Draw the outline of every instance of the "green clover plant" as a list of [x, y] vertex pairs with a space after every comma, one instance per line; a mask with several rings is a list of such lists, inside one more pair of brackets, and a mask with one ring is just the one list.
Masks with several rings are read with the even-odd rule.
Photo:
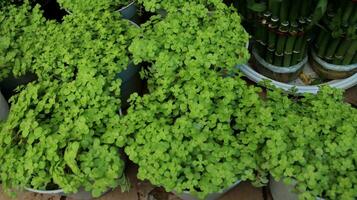
[[[139, 165], [138, 178], [148, 180], [155, 185], [163, 186], [167, 191], [175, 191], [179, 193], [184, 191], [189, 192], [203, 199], [207, 195], [227, 188], [239, 180], [255, 180], [259, 170], [259, 163], [254, 159], [258, 156], [251, 157], [253, 151], [257, 152], [258, 145], [251, 145], [239, 142], [240, 135], [259, 134], [264, 134], [264, 128], [258, 128], [272, 121], [269, 108], [265, 108], [258, 94], [259, 90], [254, 87], [248, 87], [244, 81], [238, 77], [223, 77], [214, 71], [202, 71], [199, 75], [192, 79], [175, 84], [171, 88], [159, 87], [143, 97], [136, 96], [132, 98], [133, 102], [122, 122], [123, 132], [127, 131], [128, 137], [116, 136], [116, 143], [120, 145], [127, 145], [125, 151], [131, 160]], [[257, 129], [247, 128], [250, 124], [254, 124]]]
[[[187, 79], [195, 74], [193, 71], [202, 69], [220, 71], [224, 70], [233, 71], [236, 65], [246, 63], [249, 57], [249, 53], [246, 47], [248, 42], [249, 36], [240, 24], [240, 18], [237, 13], [228, 8], [211, 12], [202, 5], [190, 4], [186, 3], [179, 12], [170, 13], [163, 19], [158, 16], [153, 17], [150, 21], [143, 25], [143, 33], [134, 39], [129, 49], [133, 55], [134, 63], [139, 63], [144, 61], [153, 64], [148, 75], [153, 78], [149, 79], [156, 83], [148, 83], [161, 85], [171, 83], [180, 78]], [[179, 69], [189, 67], [192, 69], [183, 71], [184, 74], [178, 74]], [[192, 72], [192, 74], [185, 74], [188, 71]]]
[[269, 93], [269, 103], [272, 107], [274, 111], [273, 116], [275, 122], [271, 126], [273, 131], [267, 132], [266, 137], [267, 141], [262, 154], [264, 158], [265, 162], [262, 167], [270, 172], [275, 179], [283, 179], [289, 184], [295, 183], [297, 192], [301, 199], [316, 199], [316, 197], [321, 197], [329, 199], [355, 199], [357, 196], [356, 184], [357, 186], [357, 169], [355, 164], [357, 153], [355, 147], [357, 144], [357, 110], [347, 104], [343, 103], [342, 92], [328, 87], [323, 87], [318, 95], [305, 95], [305, 97], [294, 101], [283, 96], [277, 91]]
[[8, 118], [2, 126], [0, 141], [0, 156], [3, 162], [0, 168], [2, 184], [7, 189], [26, 187], [45, 190], [51, 185], [55, 185], [68, 193], [75, 193], [80, 187], [84, 187], [87, 191], [91, 191], [93, 196], [97, 197], [110, 188], [115, 188], [120, 182], [122, 187], [126, 189], [124, 170], [124, 163], [120, 157], [118, 147], [104, 142], [100, 139], [102, 135], [117, 132], [119, 127], [119, 117], [118, 112], [120, 105], [118, 98], [120, 94], [120, 80], [115, 81], [117, 87], [109, 87], [105, 77], [91, 77], [87, 75], [90, 71], [84, 67], [79, 69], [77, 81], [62, 83], [58, 81], [45, 81], [29, 84], [11, 99], [11, 111]]
[[32, 9], [27, 0], [23, 5], [19, 6], [11, 5], [1, 7], [0, 12], [0, 67], [1, 71], [0, 76], [0, 80], [12, 76], [18, 77], [25, 74], [29, 71], [35, 57], [39, 55], [38, 49], [44, 48], [36, 41], [36, 38], [42, 38], [40, 34], [45, 27], [46, 23], [50, 23], [45, 20], [38, 5], [33, 8]]
[[55, 189], [63, 189], [65, 193], [75, 193], [81, 188], [91, 192], [94, 197], [98, 197], [109, 189], [120, 185], [122, 189], [128, 189], [128, 184], [124, 173], [125, 163], [120, 157], [119, 148], [110, 138], [119, 134], [120, 121], [119, 110], [121, 106], [120, 97], [121, 79], [117, 79], [117, 75], [128, 67], [130, 59], [128, 47], [132, 39], [138, 32], [138, 28], [128, 21], [121, 18], [119, 13], [104, 11], [100, 15], [92, 13], [76, 13], [65, 17], [62, 23], [49, 23], [45, 29], [39, 30], [39, 38], [34, 38], [35, 44], [34, 49], [44, 44], [44, 48], [38, 49], [39, 55], [34, 56], [31, 66], [26, 66], [38, 76], [38, 81], [17, 89], [19, 93], [11, 98], [11, 113], [6, 121], [1, 124], [0, 149], [0, 157], [3, 162], [0, 168], [0, 178], [5, 189], [9, 192], [14, 188], [28, 188], [44, 190]]

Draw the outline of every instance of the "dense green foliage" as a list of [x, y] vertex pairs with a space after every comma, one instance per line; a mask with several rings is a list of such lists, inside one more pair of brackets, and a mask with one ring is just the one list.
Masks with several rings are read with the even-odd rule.
[[[125, 164], [120, 156], [119, 147], [109, 140], [102, 140], [103, 136], [117, 135], [120, 127], [120, 121], [119, 110], [121, 105], [120, 98], [121, 79], [116, 79], [118, 73], [126, 69], [129, 63], [129, 56], [128, 47], [133, 37], [138, 33], [138, 28], [128, 21], [121, 18], [120, 13], [104, 11], [99, 15], [95, 13], [77, 13], [66, 16], [62, 23], [52, 22], [45, 22], [37, 7], [34, 23], [29, 25], [27, 21], [32, 19], [21, 12], [15, 13], [19, 9], [31, 9], [26, 5], [19, 7], [8, 7], [14, 10], [11, 14], [16, 19], [4, 18], [2, 22], [9, 27], [14, 28], [15, 38], [21, 39], [13, 41], [13, 48], [16, 53], [23, 46], [27, 47], [21, 53], [17, 62], [22, 66], [23, 73], [32, 72], [37, 75], [38, 80], [26, 86], [18, 88], [18, 94], [12, 97], [10, 114], [7, 120], [1, 124], [0, 141], [0, 157], [3, 162], [0, 168], [0, 175], [3, 186], [9, 193], [13, 187], [21, 189], [25, 187], [42, 190], [55, 189], [63, 189], [65, 193], [75, 193], [80, 188], [90, 191], [94, 197], [98, 197], [104, 192], [119, 185], [126, 190], [128, 185], [124, 172]], [[42, 21], [44, 26], [34, 32], [34, 27]], [[19, 22], [18, 26], [12, 27], [11, 22]], [[10, 63], [8, 68], [18, 69]], [[1, 36], [9, 36], [4, 30]], [[4, 52], [11, 53], [8, 49], [4, 48]], [[15, 62], [12, 58], [7, 62]], [[5, 72], [4, 77], [9, 75]]]
[[[257, 146], [253, 144], [249, 145], [239, 141], [240, 134], [263, 134], [262, 130], [256, 129], [246, 129], [251, 126], [263, 126], [270, 122], [269, 109], [265, 109], [257, 93], [257, 88], [247, 86], [245, 82], [237, 76], [223, 78], [214, 72], [201, 74], [194, 78], [181, 84], [176, 84], [169, 89], [158, 88], [144, 97], [135, 97], [133, 104], [124, 120], [122, 128], [135, 138], [127, 137], [127, 146], [125, 150], [131, 160], [139, 165], [139, 171], [138, 175], [140, 179], [149, 179], [153, 184], [163, 186], [169, 191], [174, 190], [178, 192], [188, 191], [202, 198], [211, 193], [227, 188], [239, 180], [256, 180], [258, 166], [254, 157], [250, 157], [251, 151], [256, 151]], [[122, 143], [120, 136], [117, 142]]]
[[[236, 65], [246, 63], [249, 58], [247, 47], [249, 36], [242, 27], [239, 15], [220, 0], [171, 1], [139, 0], [148, 11], [167, 11], [167, 16], [154, 16], [139, 29], [128, 21], [121, 19], [120, 13], [112, 11], [130, 1], [70, 1], [60, 0], [61, 5], [71, 13], [63, 18], [63, 22], [45, 21], [38, 6], [31, 8], [27, 2], [21, 6], [3, 6], [0, 11], [0, 79], [13, 75], [18, 76], [31, 72], [37, 75], [39, 80], [17, 89], [17, 94], [11, 98], [11, 111], [8, 119], [0, 124], [0, 180], [5, 190], [29, 188], [45, 190], [62, 188], [66, 193], [73, 193], [82, 187], [96, 197], [109, 189], [120, 185], [124, 190], [128, 185], [124, 172], [125, 164], [120, 155], [120, 148], [124, 148], [130, 159], [139, 166], [139, 178], [164, 187], [167, 191], [188, 192], [201, 198], [229, 187], [239, 180], [249, 180], [258, 185], [266, 184], [270, 173], [274, 178], [296, 183], [296, 189], [302, 199], [314, 199], [318, 196], [330, 199], [350, 200], [357, 198], [357, 150], [357, 110], [342, 102], [342, 92], [324, 86], [318, 96], [308, 95], [301, 98], [292, 98], [277, 89], [268, 89], [266, 97], [260, 97], [261, 89], [247, 84], [236, 69]], [[142, 75], [148, 79], [149, 93], [143, 96], [132, 95], [131, 106], [125, 116], [119, 116], [121, 79], [116, 79], [118, 73], [126, 69], [131, 59], [136, 65], [143, 62], [151, 64]], [[314, 13], [307, 12], [303, 19], [311, 17]], [[295, 14], [294, 22], [301, 19]]]
[[16, 6], [12, 5], [6, 6], [0, 8], [0, 67], [1, 71], [0, 76], [0, 80], [1, 80], [9, 76], [20, 76], [25, 74], [27, 70], [33, 63], [33, 58], [40, 54], [38, 49], [44, 48], [33, 39], [36, 38], [41, 37], [42, 30], [46, 28], [46, 23], [39, 6], [32, 8], [26, 3], [21, 6]]
[[296, 101], [290, 99], [283, 95], [278, 91], [269, 93], [269, 103], [274, 111], [274, 123], [270, 124], [272, 130], [265, 134], [267, 140], [262, 154], [264, 158], [265, 162], [262, 166], [270, 172], [275, 179], [285, 179], [289, 184], [296, 183], [296, 190], [300, 195], [300, 199], [314, 199], [317, 197], [321, 197], [329, 199], [355, 199], [357, 196], [357, 192], [356, 188], [357, 184], [357, 166], [354, 164], [357, 159], [357, 152], [355, 148], [357, 144], [357, 110], [343, 102], [342, 92], [325, 86], [317, 96], [307, 95], [303, 98]]
[[46, 47], [42, 50], [41, 55], [36, 58], [36, 63], [31, 66], [41, 81], [51, 78], [62, 80], [70, 80], [75, 77], [78, 66], [94, 69], [92, 76], [102, 75], [110, 81], [120, 72], [124, 70], [128, 66], [129, 60], [129, 52], [126, 50], [133, 37], [138, 33], [138, 28], [129, 21], [120, 19], [120, 13], [104, 11], [99, 15], [95, 13], [81, 13], [65, 16], [64, 20], [61, 24], [57, 24], [53, 26], [47, 26], [46, 35], [45, 39], [40, 41], [46, 43]]
[[101, 15], [97, 12], [101, 12], [104, 10], [115, 10], [119, 9], [123, 6], [125, 6], [131, 2], [133, 2], [129, 0], [58, 0], [58, 4], [59, 3], [61, 7], [70, 12], [75, 13], [79, 13], [83, 12], [88, 13], [90, 12], [95, 13]]
[[7, 120], [2, 126], [0, 137], [0, 156], [3, 161], [0, 169], [2, 183], [5, 188], [29, 187], [39, 189], [46, 190], [49, 185], [54, 184], [68, 193], [76, 192], [82, 185], [95, 196], [98, 196], [109, 188], [117, 187], [119, 178], [126, 179], [123, 174], [124, 164], [119, 155], [118, 148], [112, 145], [107, 145], [100, 140], [101, 135], [110, 133], [117, 130], [119, 115], [117, 114], [120, 103], [117, 98], [120, 85], [120, 81], [115, 88], [108, 88], [104, 78], [91, 78], [85, 75], [91, 72], [86, 69], [81, 70], [76, 81], [64, 83], [45, 81], [38, 83], [31, 83], [18, 94], [11, 99], [11, 111]]
[[[209, 12], [209, 10], [203, 6], [194, 4], [184, 4], [180, 12], [170, 13], [163, 19], [158, 16], [152, 18], [150, 21], [143, 25], [143, 33], [134, 39], [129, 49], [133, 54], [133, 59], [135, 63], [139, 63], [143, 61], [149, 62], [153, 64], [150, 70], [151, 84], [168, 85], [176, 81], [176, 79], [189, 79], [193, 76], [198, 75], [197, 70], [209, 71], [210, 70], [221, 71], [223, 70], [232, 71], [237, 64], [246, 63], [249, 57], [249, 53], [246, 47], [249, 37], [241, 25], [239, 16], [231, 9], [218, 10], [214, 12]], [[188, 69], [183, 71], [179, 74], [180, 69]]]
[[179, 0], [168, 0], [164, 1], [156, 0], [138, 0], [139, 4], [140, 3], [144, 6], [145, 10], [153, 12], [160, 11], [173, 12], [173, 13], [185, 6], [185, 4], [189, 4], [187, 3], [201, 5], [213, 10], [218, 9], [226, 7], [225, 6], [222, 0], [195, 0], [191, 1]]

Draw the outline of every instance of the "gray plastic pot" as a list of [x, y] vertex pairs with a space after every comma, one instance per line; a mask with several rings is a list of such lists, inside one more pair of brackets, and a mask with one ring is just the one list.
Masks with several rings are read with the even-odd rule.
[[[77, 193], [71, 194], [65, 194], [63, 190], [62, 189], [54, 190], [38, 190], [27, 188], [25, 188], [27, 191], [39, 194], [52, 195], [64, 196], [77, 200], [89, 200], [94, 199], [91, 194], [91, 193], [84, 190], [85, 189], [80, 189]], [[109, 192], [110, 190], [106, 191], [108, 192], [103, 193], [103, 195]]]
[[252, 81], [258, 83], [264, 80], [270, 80], [273, 85], [286, 91], [290, 91], [291, 89], [295, 88], [297, 94], [301, 94], [308, 93], [317, 94], [320, 89], [320, 86], [324, 85], [328, 85], [332, 87], [344, 90], [348, 89], [356, 85], [357, 85], [357, 73], [352, 76], [348, 78], [339, 80], [335, 80], [318, 85], [304, 86], [296, 85], [288, 83], [284, 83], [277, 81], [271, 79], [257, 72], [251, 67], [248, 65], [237, 65], [239, 66], [235, 66], [242, 71], [246, 76], [248, 78]]
[[[222, 192], [214, 193], [208, 195], [204, 200], [216, 200], [223, 196], [225, 194], [238, 185], [241, 181], [238, 181], [230, 187], [226, 189], [222, 190]], [[192, 195], [188, 192], [184, 192], [180, 194], [174, 191], [173, 193], [177, 196], [183, 200], [201, 200], [193, 195]]]
[[121, 89], [121, 102], [122, 108], [127, 108], [130, 104], [126, 101], [129, 99], [130, 95], [136, 92], [140, 94], [142, 93], [144, 84], [143, 81], [140, 76], [140, 67], [135, 65], [131, 62], [128, 66], [128, 68], [117, 75], [117, 78], [119, 78], [122, 80]]
[[5, 120], [7, 118], [9, 110], [9, 107], [7, 102], [3, 96], [1, 92], [0, 93], [0, 121], [3, 120]]
[[[277, 181], [271, 177], [269, 185], [272, 196], [274, 200], [298, 200], [298, 194], [294, 193], [293, 190], [294, 189], [294, 185], [287, 185], [281, 180], [282, 181]], [[317, 197], [316, 200], [324, 200], [324, 199]]]
[[135, 16], [137, 11], [137, 7], [135, 1], [133, 1], [126, 6], [119, 9], [118, 12], [120, 12], [122, 14], [123, 18], [127, 19], [131, 19]]

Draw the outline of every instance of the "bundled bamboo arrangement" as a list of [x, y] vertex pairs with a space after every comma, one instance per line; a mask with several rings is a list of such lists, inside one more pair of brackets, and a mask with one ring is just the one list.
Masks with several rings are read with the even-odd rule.
[[[254, 24], [254, 29], [251, 33], [255, 42], [253, 51], [257, 52], [260, 58], [278, 70], [264, 69], [269, 67], [263, 65], [256, 60], [257, 56], [254, 56], [257, 70], [267, 76], [276, 80], [284, 82], [288, 82], [296, 78], [301, 71], [303, 61], [306, 61], [307, 56], [308, 42], [310, 39], [310, 31], [314, 25], [323, 15], [327, 6], [327, 0], [301, 0], [298, 2], [291, 0], [238, 0], [238, 10], [243, 13], [246, 20], [249, 20], [249, 23]], [[299, 66], [299, 70], [296, 70], [296, 66]], [[282, 71], [278, 68], [285, 68]], [[240, 8], [245, 6], [245, 9]]]
[[357, 2], [350, 0], [330, 0], [327, 13], [321, 22], [319, 33], [314, 41], [314, 46], [316, 54], [322, 59], [327, 62], [337, 65], [348, 65], [357, 63]]
[[[342, 79], [351, 76], [357, 72], [357, 1], [353, 0], [330, 0], [326, 14], [319, 24], [315, 40], [313, 42], [313, 49], [311, 52], [310, 61], [313, 68], [320, 76], [326, 79]], [[323, 61], [318, 62], [319, 59]]]

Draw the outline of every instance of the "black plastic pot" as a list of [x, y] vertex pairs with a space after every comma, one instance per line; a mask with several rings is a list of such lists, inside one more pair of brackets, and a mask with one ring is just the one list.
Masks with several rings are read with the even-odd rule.
[[117, 75], [117, 78], [119, 78], [122, 80], [121, 89], [121, 96], [122, 108], [126, 108], [130, 106], [127, 100], [129, 99], [130, 95], [136, 92], [142, 95], [144, 87], [144, 83], [140, 76], [140, 72], [141, 68], [140, 66], [137, 66], [132, 63], [128, 64], [128, 68]]
[[36, 75], [29, 73], [25, 75], [17, 78], [13, 77], [9, 77], [1, 81], [0, 82], [0, 87], [1, 91], [6, 99], [9, 99], [14, 93], [14, 91], [18, 86], [27, 84], [37, 79]]

